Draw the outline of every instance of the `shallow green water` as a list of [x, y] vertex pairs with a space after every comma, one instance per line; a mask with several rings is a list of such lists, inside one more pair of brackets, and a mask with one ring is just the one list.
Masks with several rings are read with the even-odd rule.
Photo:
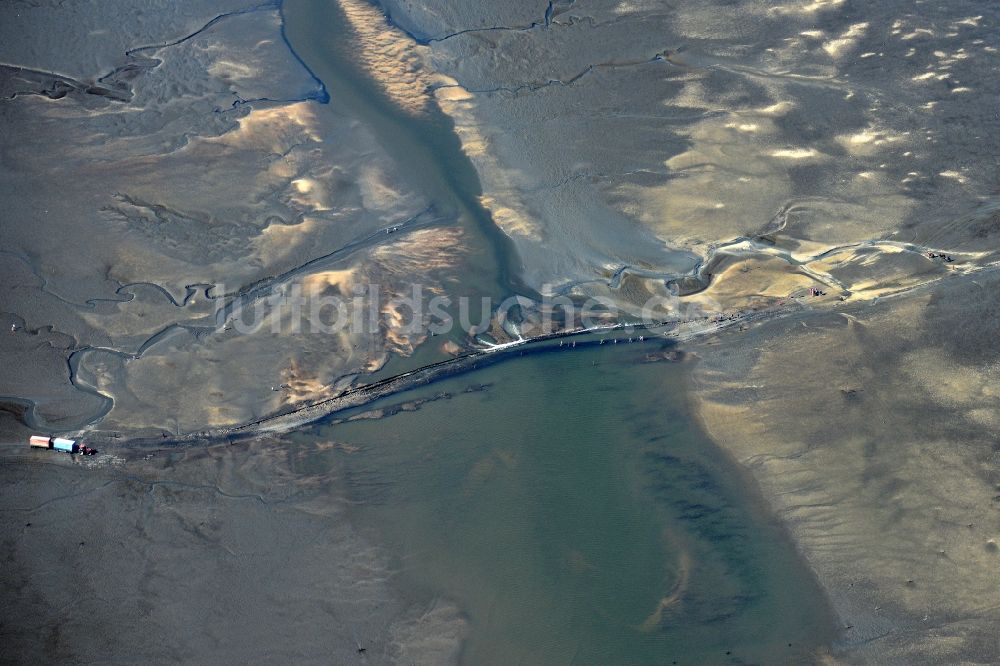
[[[463, 653], [464, 663], [604, 664], [752, 662], [773, 663], [805, 660], [830, 639], [833, 623], [819, 590], [782, 531], [769, 521], [754, 491], [697, 429], [684, 401], [684, 364], [641, 363], [650, 347], [636, 344], [557, 351], [522, 357], [405, 394], [380, 405], [394, 415], [312, 428], [302, 438], [335, 441], [357, 524], [386, 546], [400, 571], [394, 583], [416, 602], [443, 598], [458, 604], [471, 625]], [[451, 397], [419, 403], [446, 391]]]

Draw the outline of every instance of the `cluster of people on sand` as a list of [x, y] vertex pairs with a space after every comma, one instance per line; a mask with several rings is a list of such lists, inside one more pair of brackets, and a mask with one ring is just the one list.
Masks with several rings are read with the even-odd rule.
[[955, 260], [951, 256], [944, 253], [927, 252], [928, 258], [933, 259], [940, 258], [947, 262], [952, 262]]
[[731, 314], [723, 314], [717, 315], [713, 317], [705, 317], [712, 323], [720, 323], [726, 321], [733, 321], [743, 317], [744, 316], [742, 312], [737, 311]]

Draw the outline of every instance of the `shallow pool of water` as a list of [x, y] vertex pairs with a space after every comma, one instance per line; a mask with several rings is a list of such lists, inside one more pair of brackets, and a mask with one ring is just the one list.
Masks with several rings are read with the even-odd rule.
[[832, 638], [833, 621], [820, 590], [782, 530], [771, 521], [752, 485], [701, 433], [684, 399], [688, 363], [645, 362], [653, 347], [637, 344], [554, 350], [524, 356], [388, 399], [349, 421], [315, 426], [298, 435], [303, 445], [327, 440], [346, 481], [355, 523], [385, 546], [396, 568], [394, 584], [412, 601], [443, 599], [460, 606], [470, 629], [461, 654], [465, 663], [701, 663], [740, 660], [759, 664], [809, 659]]

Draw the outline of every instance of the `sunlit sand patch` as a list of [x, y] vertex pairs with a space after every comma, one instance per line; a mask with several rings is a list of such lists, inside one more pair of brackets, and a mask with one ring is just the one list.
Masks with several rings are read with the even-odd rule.
[[808, 148], [794, 147], [790, 148], [779, 149], [771, 151], [770, 156], [778, 158], [796, 160], [804, 160], [822, 157], [822, 153], [814, 148]]
[[974, 421], [982, 423], [984, 410], [991, 415], [989, 422], [995, 422], [997, 418], [997, 407], [1000, 407], [1000, 389], [997, 381], [1000, 376], [1000, 365], [994, 363], [987, 366], [956, 366], [952, 363], [943, 364], [940, 353], [932, 349], [923, 349], [906, 354], [899, 365], [910, 377], [912, 381], [919, 382], [925, 390], [931, 393], [935, 401], [952, 408], [961, 410]]
[[209, 404], [205, 406], [205, 413], [206, 423], [217, 426], [232, 423], [240, 417], [240, 409], [229, 406]]
[[[684, 38], [696, 39], [718, 40], [738, 38], [744, 29], [743, 24], [745, 19], [742, 13], [721, 11], [718, 6], [711, 3], [691, 3], [684, 6], [683, 11], [677, 12], [672, 16], [673, 26]], [[759, 13], [751, 9], [749, 13]]]
[[[904, 132], [884, 125], [881, 109], [868, 106], [872, 100], [863, 86], [851, 91], [845, 79], [822, 83], [826, 94], [854, 102], [840, 105], [849, 121], [842, 124], [821, 114], [811, 119], [810, 94], [780, 78], [756, 77], [737, 103], [745, 106], [734, 110], [718, 82], [697, 71], [671, 80], [685, 83], [682, 91], [663, 100], [664, 106], [704, 110], [703, 119], [680, 125], [671, 134], [687, 140], [687, 151], [665, 160], [668, 181], [645, 180], [599, 187], [613, 192], [615, 209], [651, 228], [658, 238], [673, 247], [680, 246], [702, 253], [723, 241], [765, 230], [785, 203], [802, 190], [824, 200], [794, 216], [777, 242], [800, 251], [804, 259], [842, 244], [865, 241], [893, 233], [915, 206], [893, 171], [892, 156], [909, 139]], [[546, 221], [525, 205], [518, 193], [530, 186], [516, 170], [503, 170], [493, 156], [507, 144], [498, 139], [492, 146], [491, 128], [483, 123], [475, 95], [456, 85], [434, 91], [440, 105], [456, 120], [466, 153], [473, 157], [484, 188], [483, 203], [507, 234], [543, 237]], [[842, 1], [786, 2], [778, 7], [747, 10], [789, 17], [772, 20], [790, 24], [789, 38], [775, 39], [764, 60], [751, 66], [785, 74], [774, 62], [786, 43], [809, 51], [811, 59], [836, 72], [840, 66], [832, 60], [847, 58], [860, 43], [869, 48], [870, 68], [883, 53], [866, 42], [882, 24], [828, 20], [845, 5]], [[897, 275], [892, 270], [857, 284], [864, 292], [889, 293]], [[716, 24], [696, 12], [677, 28], [683, 34], [701, 34]], [[826, 135], [807, 139], [795, 128], [816, 123]], [[774, 288], [761, 287], [768, 296], [782, 291], [781, 280], [774, 279]], [[635, 6], [625, 2], [616, 9], [627, 14]], [[844, 154], [873, 160], [839, 159]], [[815, 279], [806, 274], [802, 287]], [[888, 265], [882, 262], [869, 267], [883, 269]]]
[[[272, 160], [267, 166], [266, 172], [260, 175], [259, 179], [278, 180], [292, 181], [297, 173], [299, 166], [294, 159], [287, 159]], [[307, 178], [303, 183], [289, 182], [296, 192], [304, 193], [312, 190]]]
[[[456, 127], [455, 131], [462, 143], [463, 150], [471, 159], [478, 160], [492, 159], [488, 146], [487, 139], [478, 128], [470, 125], [462, 125]], [[442, 105], [446, 112], [450, 112], [455, 110], [457, 106]], [[462, 118], [462, 114], [453, 114], [453, 117]]]
[[685, 298], [686, 302], [697, 303], [708, 311], [724, 311], [775, 304], [784, 301], [794, 294], [805, 292], [811, 288], [826, 287], [823, 283], [806, 274], [803, 270], [780, 258], [757, 255], [742, 257], [734, 255], [723, 260], [717, 267], [713, 267], [713, 276], [709, 287], [703, 291]]
[[962, 47], [951, 53], [941, 50], [937, 50], [933, 52], [933, 55], [939, 59], [939, 65], [944, 68], [948, 68], [952, 65], [959, 63], [960, 61], [968, 59], [971, 55]]
[[[776, 89], [772, 104], [735, 110], [725, 115], [715, 115], [693, 124], [686, 131], [691, 148], [666, 160], [665, 165], [674, 177], [662, 186], [640, 187], [629, 184], [618, 188], [622, 201], [636, 201], [636, 205], [620, 204], [623, 211], [653, 228], [661, 237], [673, 244], [695, 247], [752, 233], [766, 224], [792, 192], [790, 170], [800, 163], [828, 161], [829, 157], [813, 146], [781, 146], [777, 139], [781, 134], [775, 119], [789, 114], [795, 107], [793, 100], [781, 99], [780, 89]], [[694, 80], [687, 83], [671, 104], [710, 110], [715, 106], [700, 81]]]
[[414, 327], [413, 320], [413, 312], [409, 307], [387, 303], [380, 310], [385, 327], [384, 334], [388, 350], [404, 355], [409, 355], [413, 353], [414, 349], [426, 339], [426, 334], [418, 332], [423, 327], [418, 324]]
[[[502, 205], [497, 198], [490, 196], [484, 196], [479, 199], [482, 206], [490, 211], [493, 221], [509, 236], [519, 236], [539, 240], [541, 237], [538, 223], [521, 205], [520, 210], [507, 206]], [[514, 199], [517, 197], [510, 190], [507, 199]]]
[[[778, 247], [788, 252], [788, 256], [794, 261], [806, 264], [813, 262], [819, 257], [831, 252], [836, 246], [832, 244], [807, 239], [797, 238], [780, 233], [775, 233], [774, 238]], [[791, 213], [796, 212], [799, 207], [792, 207]], [[798, 206], [806, 206], [806, 202], [802, 202]]]
[[[259, 59], [199, 38], [183, 41], [169, 59], [176, 65], [167, 77], [169, 61], [133, 79], [138, 101], [109, 103], [92, 94], [53, 100], [36, 95], [20, 98], [13, 106], [26, 110], [44, 108], [66, 127], [48, 138], [64, 147], [58, 151], [36, 151], [31, 142], [16, 141], [24, 152], [49, 153], [30, 167], [58, 165], [74, 175], [74, 182], [61, 188], [75, 233], [50, 234], [58, 216], [42, 236], [63, 240], [38, 247], [58, 258], [69, 247], [82, 269], [52, 281], [79, 282], [84, 298], [113, 296], [115, 282], [150, 282], [182, 301], [188, 284], [213, 283], [217, 296], [271, 280], [377, 230], [381, 219], [403, 221], [428, 205], [416, 193], [396, 191], [397, 171], [360, 121], [334, 116], [315, 102], [254, 102], [231, 107], [230, 87], [214, 79], [263, 81], [259, 86], [240, 88], [240, 93], [271, 95], [270, 81], [279, 81], [274, 98], [316, 90], [279, 37], [278, 11], [268, 10], [275, 40], [244, 39], [239, 45], [276, 46], [296, 68], [284, 68], [280, 58], [262, 69]], [[269, 318], [261, 335], [243, 334], [216, 323], [210, 311], [219, 304], [200, 295], [178, 308], [165, 296], [151, 291], [123, 304], [83, 307], [70, 323], [81, 346], [96, 344], [130, 354], [147, 342], [142, 359], [83, 361], [81, 370], [102, 377], [97, 383], [117, 401], [107, 424], [163, 427], [172, 430], [229, 424], [263, 414], [283, 401], [318, 391], [322, 382], [375, 360], [366, 353], [381, 343], [366, 344], [352, 357], [346, 339], [330, 336], [317, 343], [272, 331]], [[359, 261], [305, 283], [318, 291], [353, 288], [353, 270], [375, 264]], [[322, 378], [313, 384], [280, 381], [291, 358]], [[153, 339], [153, 334], [174, 323], [197, 326], [199, 334]], [[108, 104], [105, 117], [90, 124], [88, 104]], [[409, 262], [410, 278], [421, 275], [417, 262]], [[217, 25], [238, 27], [241, 18], [226, 19]], [[313, 352], [321, 344], [329, 345], [319, 362]], [[168, 26], [155, 21], [148, 26], [154, 32]], [[32, 173], [25, 162], [15, 169]], [[291, 388], [271, 390], [282, 382]]]
[[330, 270], [309, 274], [302, 281], [304, 294], [311, 296], [321, 296], [332, 288], [338, 293], [344, 295], [350, 294], [355, 282], [357, 269], [343, 269], [341, 270]]
[[856, 47], [858, 42], [865, 34], [869, 26], [868, 22], [857, 23], [852, 25], [837, 38], [826, 42], [823, 46], [824, 51], [833, 58], [837, 59], [843, 57], [847, 52]]
[[326, 222], [314, 217], [305, 217], [296, 224], [285, 224], [278, 222], [269, 223], [252, 241], [254, 252], [254, 256], [266, 264], [272, 264], [293, 254], [298, 246], [312, 236], [319, 226]]
[[890, 28], [890, 34], [897, 37], [902, 41], [907, 41], [920, 38], [935, 37], [935, 32], [932, 28], [916, 27], [912, 26], [909, 18], [905, 20], [901, 19], [895, 20]]
[[[108, 389], [117, 402], [104, 422], [111, 427], [151, 427], [183, 432], [199, 427], [218, 427], [237, 424], [288, 405], [314, 401], [333, 395], [343, 389], [343, 381], [361, 373], [379, 370], [393, 353], [407, 355], [426, 339], [426, 322], [411, 328], [412, 311], [405, 299], [413, 295], [409, 287], [415, 282], [423, 283], [424, 298], [444, 293], [438, 272], [454, 270], [464, 251], [459, 228], [432, 228], [391, 236], [392, 242], [351, 255], [349, 264], [296, 276], [269, 286], [268, 292], [239, 312], [240, 326], [230, 320], [209, 335], [196, 337], [182, 330], [159, 341], [142, 356], [125, 366], [116, 356], [86, 362], [85, 370], [101, 390]], [[157, 398], [170, 386], [197, 385], [197, 390], [175, 393], [163, 400]], [[282, 297], [301, 298], [300, 305], [289, 305]], [[367, 320], [372, 312], [382, 315], [374, 321]], [[354, 288], [360, 283], [367, 288], [356, 294]], [[331, 299], [320, 305], [316, 298]]]
[[290, 181], [291, 191], [288, 199], [293, 203], [313, 213], [331, 210], [332, 205], [327, 194], [325, 184], [314, 178], [302, 177]]
[[642, 13], [652, 11], [661, 8], [662, 6], [659, 0], [624, 0], [615, 5], [614, 10], [614, 14], [621, 16], [632, 14]]
[[363, 166], [358, 177], [358, 186], [361, 191], [361, 200], [367, 210], [392, 210], [393, 204], [404, 196], [400, 189], [393, 186], [384, 170], [373, 164]]
[[356, 55], [364, 67], [396, 105], [407, 112], [415, 114], [423, 113], [432, 99], [429, 91], [438, 80], [427, 65], [428, 49], [417, 44], [403, 32], [387, 24], [384, 16], [374, 5], [362, 0], [337, 0], [359, 41], [360, 50]]
[[474, 99], [475, 95], [464, 88], [454, 79], [440, 74], [441, 80], [441, 84], [435, 88], [434, 93], [436, 99], [440, 102], [459, 102]]
[[[831, 192], [829, 197], [802, 204], [788, 217], [782, 235], [805, 241], [811, 241], [832, 246], [864, 241], [895, 231], [916, 204], [912, 198], [898, 191], [885, 172], [877, 171], [860, 171], [841, 181], [836, 190]], [[857, 177], [859, 173], [864, 173], [865, 177]]]
[[456, 80], [443, 78], [445, 85], [436, 89], [434, 94], [440, 109], [454, 120], [456, 133], [461, 141], [463, 151], [473, 163], [481, 180], [484, 193], [480, 198], [480, 203], [491, 213], [494, 223], [508, 236], [519, 236], [534, 240], [541, 239], [541, 228], [539, 222], [527, 210], [519, 191], [528, 186], [525, 178], [518, 171], [502, 166], [491, 148], [489, 138], [483, 133], [475, 112], [475, 96], [459, 85]]
[[962, 26], [979, 27], [983, 17], [982, 15], [978, 15], [973, 17], [969, 17], [956, 21], [951, 25], [956, 26]]
[[281, 375], [282, 385], [281, 393], [283, 402], [290, 403], [298, 403], [320, 399], [331, 395], [331, 387], [328, 378], [322, 378], [315, 372], [306, 368], [299, 362], [293, 359], [289, 366], [283, 370]]
[[[787, 113], [793, 106], [787, 102], [779, 102], [767, 107], [741, 111], [719, 118], [710, 118], [694, 124], [688, 131], [691, 146], [688, 150], [667, 160], [664, 164], [675, 177], [662, 186], [642, 187], [629, 184], [618, 188], [624, 201], [637, 201], [635, 206], [622, 205], [624, 211], [648, 225], [672, 243], [693, 246], [746, 234], [772, 217], [777, 204], [790, 194], [790, 185], [785, 168], [762, 153], [763, 137], [775, 133], [772, 117]], [[686, 94], [689, 106], [709, 107], [704, 101], [698, 101], [703, 92], [696, 83]], [[784, 154], [778, 149], [776, 158]], [[814, 156], [811, 151], [803, 157]]]
[[837, 67], [824, 56], [817, 57], [828, 37], [821, 31], [807, 31], [793, 37], [789, 37], [768, 48], [767, 71], [793, 78], [827, 80], [835, 80], [838, 74]]
[[259, 70], [248, 64], [235, 62], [230, 60], [222, 60], [221, 59], [212, 63], [208, 70], [210, 75], [226, 80], [248, 80], [256, 78], [260, 74]]
[[[681, 304], [666, 286], [663, 279], [632, 274], [626, 274], [620, 278], [617, 288], [594, 285], [591, 289], [583, 288], [575, 292], [579, 295], [592, 296], [611, 299], [622, 313], [637, 317], [644, 317], [656, 320], [676, 317]], [[613, 271], [608, 267], [605, 274], [610, 275]], [[595, 317], [597, 322], [603, 321], [601, 317]]]
[[783, 100], [762, 108], [756, 109], [754, 113], [761, 115], [778, 117], [786, 115], [795, 107], [794, 103], [787, 100]]
[[[678, 177], [663, 187], [642, 187], [624, 185], [617, 188], [624, 198], [629, 197], [636, 201], [636, 205], [622, 205], [621, 210], [655, 230], [660, 237], [675, 245], [693, 247], [705, 246], [722, 239], [733, 238], [753, 231], [752, 226], [773, 216], [774, 203], [786, 197], [789, 192], [788, 183], [780, 178], [770, 178], [764, 174], [730, 174], [709, 167], [687, 169]], [[725, 197], [724, 201], [718, 201], [719, 196]]]
[[373, 257], [380, 261], [383, 269], [401, 277], [410, 277], [419, 271], [423, 273], [454, 267], [463, 252], [461, 241], [463, 234], [460, 227], [435, 227], [415, 230], [393, 243], [380, 245], [374, 250]]
[[206, 138], [205, 142], [222, 144], [234, 147], [257, 150], [266, 149], [275, 154], [283, 154], [294, 145], [301, 143], [303, 135], [310, 141], [322, 142], [315, 117], [315, 105], [309, 102], [299, 102], [277, 106], [255, 108], [247, 115], [237, 119], [238, 127], [218, 137]]
[[368, 373], [376, 372], [384, 366], [388, 359], [388, 354], [384, 352], [379, 352], [381, 353], [374, 354], [364, 366], [364, 371]]
[[770, 246], [754, 245], [748, 240], [721, 248], [706, 267], [712, 278], [705, 290], [684, 297], [684, 302], [698, 305], [707, 311], [730, 311], [785, 305], [797, 298], [807, 298], [802, 303], [814, 305], [841, 300], [870, 300], [893, 294], [939, 279], [952, 267], [965, 265], [960, 263], [946, 264], [928, 258], [925, 254], [891, 242], [858, 244], [840, 247], [811, 242]]
[[821, 11], [826, 11], [841, 6], [845, 0], [807, 0], [799, 2], [776, 6], [769, 8], [768, 11], [774, 14], [781, 15], [807, 15], [814, 14]]
[[719, 107], [709, 101], [710, 94], [700, 76], [692, 75], [685, 80], [681, 90], [661, 100], [662, 105], [669, 108], [678, 107], [686, 107], [694, 109], [710, 110]]
[[878, 246], [864, 246], [844, 251], [815, 262], [817, 269], [826, 269], [831, 277], [841, 283], [856, 299], [872, 299], [924, 283], [940, 277], [947, 271], [944, 267], [922, 255], [886, 244]]
[[423, 321], [414, 325], [412, 308], [407, 304], [407, 300], [415, 296], [412, 290], [415, 275], [429, 276], [423, 287], [422, 294], [425, 298], [445, 293], [431, 276], [438, 272], [454, 268], [462, 256], [463, 248], [461, 243], [462, 231], [459, 227], [418, 229], [392, 243], [378, 246], [371, 254], [376, 266], [365, 268], [369, 275], [378, 280], [381, 286], [381, 298], [379, 308], [386, 351], [409, 356], [427, 337], [427, 326], [430, 322], [431, 312], [425, 312]]
[[870, 156], [887, 147], [903, 140], [903, 136], [890, 131], [873, 127], [869, 127], [853, 134], [838, 135], [835, 139], [846, 151], [853, 155], [862, 156]]

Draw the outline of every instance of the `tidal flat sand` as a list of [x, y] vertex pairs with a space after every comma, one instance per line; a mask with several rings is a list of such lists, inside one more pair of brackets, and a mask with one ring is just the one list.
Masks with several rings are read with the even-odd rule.
[[[156, 663], [209, 659], [232, 664], [255, 659], [350, 663], [604, 663], [705, 662], [823, 659], [839, 631], [823, 594], [781, 525], [773, 520], [752, 482], [702, 435], [686, 400], [687, 363], [648, 358], [662, 343], [601, 345], [594, 341], [585, 350], [556, 346], [388, 398], [291, 433], [231, 443], [199, 442], [169, 446], [108, 445], [96, 458], [75, 459], [7, 444], [1, 451], [2, 523], [9, 573], [19, 584], [4, 589], [3, 604], [20, 610], [2, 629], [12, 654], [66, 661], [137, 658]], [[27, 435], [9, 418], [4, 439]]]
[[768, 324], [737, 337], [707, 341], [694, 347], [702, 360], [695, 371], [695, 394], [701, 419], [713, 439], [753, 473], [770, 504], [786, 524], [832, 599], [844, 627], [838, 650], [849, 663], [988, 663], [1000, 650], [996, 635], [998, 598], [994, 583], [1000, 534], [996, 388], [998, 277], [992, 273], [959, 279], [873, 304], [804, 314]]
[[[998, 552], [995, 292], [1000, 205], [995, 181], [997, 6], [968, 0], [935, 5], [841, 0], [456, 2], [452, 0], [94, 3], [40, 0], [0, 6], [0, 279], [1, 520], [4, 561], [2, 638], [17, 660], [444, 662], [660, 660], [682, 645], [702, 662], [990, 663], [998, 659], [992, 572]], [[481, 325], [440, 337], [409, 328], [398, 298], [418, 283], [437, 296], [605, 298], [628, 321], [653, 297], [666, 302], [670, 316], [699, 315], [636, 347], [603, 346], [593, 336], [518, 348], [519, 326], [545, 314], [527, 307], [511, 326], [487, 306]], [[412, 392], [404, 377], [381, 402], [257, 436], [230, 430], [324, 402], [352, 388], [468, 353], [489, 353], [494, 344], [504, 352]], [[359, 289], [376, 325], [331, 336], [302, 333], [272, 303], [291, 295], [346, 298]], [[97, 458], [78, 460], [25, 449], [30, 432], [84, 434], [107, 437]], [[234, 325], [244, 309], [264, 325], [246, 333]]]
[[281, 440], [262, 440], [237, 446], [214, 444], [176, 448], [110, 448], [85, 461], [24, 450], [19, 441], [27, 434], [7, 416], [0, 455], [4, 580], [0, 600], [6, 612], [0, 629], [5, 657], [14, 663], [143, 662], [149, 663], [208, 662], [385, 663], [405, 651], [413, 663], [445, 663], [453, 659], [465, 626], [456, 607], [442, 603], [417, 606], [402, 600], [392, 585], [393, 574], [383, 549], [360, 536], [346, 518], [342, 482], [335, 470], [310, 471], [307, 455]]

